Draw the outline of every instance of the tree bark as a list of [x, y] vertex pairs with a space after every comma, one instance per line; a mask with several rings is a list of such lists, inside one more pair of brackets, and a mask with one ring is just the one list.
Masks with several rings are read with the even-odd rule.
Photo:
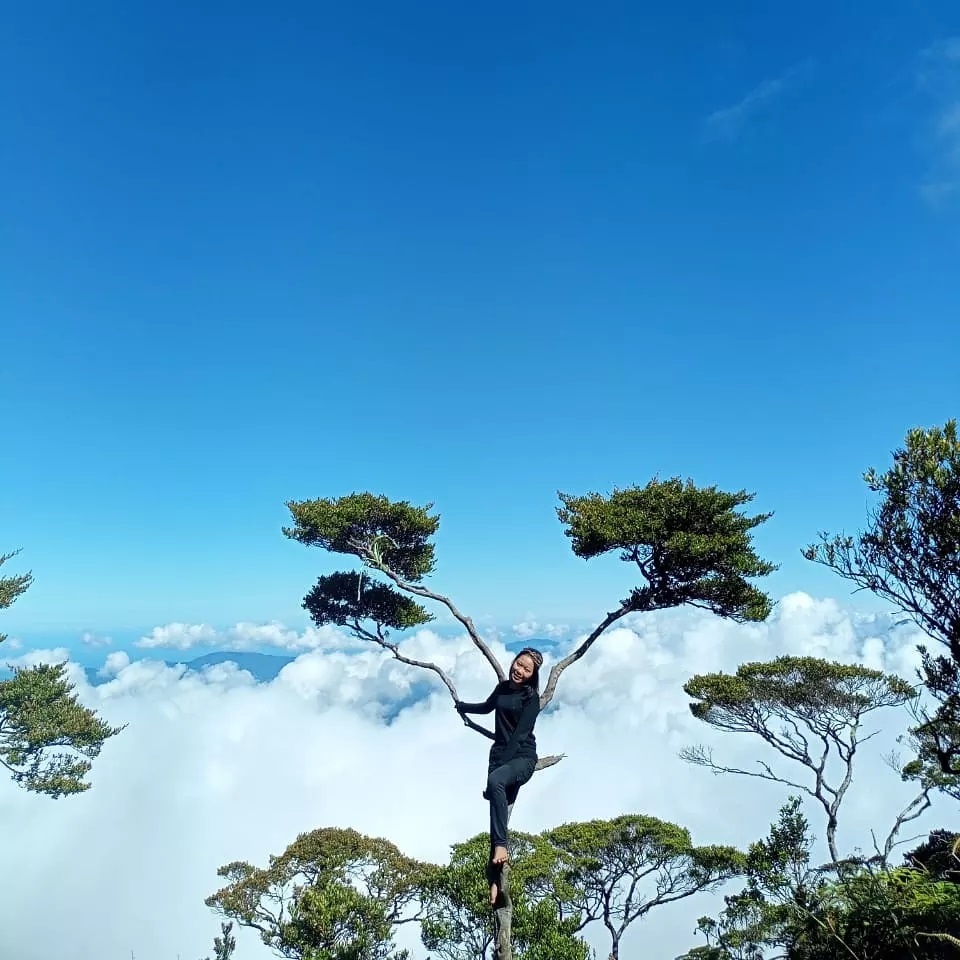
[[[508, 861], [499, 867], [489, 862], [487, 872], [488, 882], [498, 884], [498, 898], [493, 907], [494, 942], [494, 960], [513, 960], [512, 947], [512, 924], [513, 904], [509, 887], [510, 863]], [[513, 809], [513, 805], [508, 805], [507, 820], [508, 827]]]

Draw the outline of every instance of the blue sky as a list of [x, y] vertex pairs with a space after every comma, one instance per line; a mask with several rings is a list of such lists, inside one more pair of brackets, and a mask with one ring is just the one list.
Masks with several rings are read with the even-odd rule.
[[5, 631], [46, 642], [86, 630], [135, 636], [165, 622], [303, 621], [300, 598], [328, 560], [283, 538], [284, 501], [367, 489], [436, 506], [442, 517], [435, 583], [477, 618], [508, 624], [531, 613], [544, 620], [595, 620], [631, 585], [615, 560], [587, 565], [573, 557], [554, 513], [557, 491], [583, 493], [675, 474], [757, 492], [757, 509], [777, 511], [758, 542], [781, 567], [769, 589], [846, 595], [845, 586], [798, 557], [817, 530], [859, 526], [868, 504], [861, 471], [885, 463], [910, 426], [939, 424], [959, 411], [960, 11], [954, 3], [725, 3], [549, 3], [161, 4], [39, 3], [8, 10], [0, 48], [5, 130], [0, 207], [0, 394], [4, 407], [0, 548], [20, 548], [38, 582], [3, 619]]

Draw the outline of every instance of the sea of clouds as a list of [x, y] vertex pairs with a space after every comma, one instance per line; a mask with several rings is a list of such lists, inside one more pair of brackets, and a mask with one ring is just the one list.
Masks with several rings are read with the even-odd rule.
[[[128, 724], [96, 760], [90, 792], [57, 801], [31, 795], [0, 778], [0, 814], [6, 832], [0, 852], [0, 957], [45, 960], [53, 956], [97, 960], [195, 960], [208, 954], [220, 921], [202, 901], [219, 887], [218, 865], [240, 859], [262, 864], [304, 831], [330, 824], [389, 838], [409, 854], [437, 862], [445, 860], [451, 844], [485, 830], [487, 815], [482, 795], [487, 741], [462, 726], [444, 689], [420, 672], [331, 630], [298, 632], [278, 624], [236, 626], [231, 637], [203, 627], [175, 624], [157, 628], [129, 650], [103, 650], [102, 682], [93, 687], [79, 663], [69, 664], [81, 698], [114, 724]], [[691, 610], [644, 617], [609, 632], [562, 678], [553, 706], [537, 726], [542, 753], [565, 753], [562, 763], [537, 775], [521, 793], [512, 825], [535, 832], [562, 822], [641, 812], [686, 825], [697, 843], [746, 843], [763, 835], [790, 791], [753, 778], [712, 775], [677, 758], [682, 746], [712, 744], [720, 761], [752, 769], [772, 755], [748, 736], [715, 733], [691, 717], [682, 685], [691, 676], [793, 652], [864, 664], [915, 679], [919, 633], [912, 627], [799, 593], [784, 597], [765, 625], [736, 625]], [[843, 850], [871, 846], [871, 830], [883, 833], [913, 794], [883, 760], [911, 720], [903, 710], [873, 715], [883, 733], [865, 745], [840, 824]], [[696, 918], [716, 908], [717, 896], [701, 896], [658, 909], [634, 926], [624, 942], [624, 955], [669, 960], [693, 945]], [[307, 648], [269, 684], [227, 662], [198, 673], [151, 659], [155, 648], [182, 650], [219, 643], [289, 652]], [[403, 643], [404, 653], [439, 663], [454, 676], [464, 699], [481, 699], [492, 686], [493, 673], [467, 639], [422, 629]], [[960, 826], [957, 813], [945, 798], [907, 832], [910, 837], [938, 826]], [[238, 931], [237, 960], [261, 960], [272, 955], [249, 930]], [[20, 664], [67, 659], [64, 649], [22, 653]], [[420, 960], [426, 955], [413, 929], [398, 938]], [[538, 634], [532, 620], [513, 632], [522, 638]], [[822, 815], [807, 808], [816, 833], [822, 838]], [[587, 937], [605, 957], [602, 929]], [[551, 626], [539, 635], [561, 636], [563, 628]], [[494, 650], [506, 661], [511, 656], [498, 640]], [[560, 652], [577, 638], [560, 640]]]

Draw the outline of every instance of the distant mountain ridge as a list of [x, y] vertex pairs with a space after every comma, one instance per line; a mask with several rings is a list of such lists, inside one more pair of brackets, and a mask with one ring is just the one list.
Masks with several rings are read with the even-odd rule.
[[[295, 657], [251, 652], [229, 651], [215, 651], [187, 661], [163, 661], [169, 667], [184, 665], [188, 672], [199, 672], [206, 668], [223, 663], [233, 662], [239, 669], [249, 671], [257, 682], [271, 682], [287, 664], [292, 663]], [[99, 667], [86, 667], [85, 671], [90, 684], [96, 686], [109, 681], [109, 677], [105, 678], [99, 675]]]

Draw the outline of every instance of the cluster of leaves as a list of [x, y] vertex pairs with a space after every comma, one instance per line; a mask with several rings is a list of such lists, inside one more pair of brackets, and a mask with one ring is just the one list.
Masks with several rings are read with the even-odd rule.
[[395, 926], [415, 919], [418, 885], [431, 868], [402, 854], [394, 845], [384, 839], [367, 837], [349, 829], [324, 828], [300, 835], [281, 855], [271, 858], [267, 868], [257, 868], [246, 862], [234, 862], [221, 867], [217, 874], [229, 882], [206, 900], [207, 905], [241, 925], [257, 931], [263, 942], [283, 957], [304, 960], [401, 960], [404, 955], [393, 948]]
[[[955, 421], [941, 428], [911, 430], [888, 471], [867, 470], [863, 478], [878, 501], [865, 529], [855, 536], [824, 534], [804, 555], [894, 605], [941, 648], [937, 654], [921, 644], [922, 668], [918, 675], [937, 707], [928, 710], [905, 681], [862, 668], [788, 657], [769, 665], [747, 664], [734, 676], [695, 677], [687, 686], [694, 715], [719, 729], [756, 733], [784, 757], [807, 768], [813, 781], [803, 786], [777, 775], [764, 763], [755, 775], [800, 787], [824, 804], [832, 862], [813, 869], [810, 862], [811, 836], [796, 797], [785, 807], [767, 839], [749, 848], [744, 890], [727, 898], [720, 916], [699, 921], [707, 944], [690, 951], [686, 960], [763, 960], [774, 951], [785, 960], [951, 960], [960, 955], [960, 836], [937, 830], [899, 866], [890, 865], [893, 838], [901, 826], [927, 808], [931, 792], [940, 791], [960, 800], [960, 441]], [[919, 782], [920, 795], [898, 818], [887, 842], [876, 856], [840, 858], [836, 842], [836, 813], [850, 779], [862, 716], [874, 709], [908, 703], [919, 721], [908, 736], [917, 753], [901, 770], [903, 780]], [[839, 757], [842, 780], [829, 783], [824, 762], [832, 748]], [[687, 757], [719, 770], [749, 773], [719, 766], [702, 750]], [[820, 755], [810, 749], [811, 741], [823, 744]]]
[[[10, 773], [14, 782], [28, 790], [55, 798], [86, 791], [90, 786], [87, 776], [105, 741], [121, 731], [121, 727], [112, 727], [79, 702], [74, 689], [67, 676], [65, 664], [43, 664], [28, 668], [16, 667], [9, 678], [0, 681], [0, 764]], [[0, 609], [7, 608], [30, 587], [33, 579], [31, 573], [0, 577]], [[0, 555], [1, 567], [16, 554]]]
[[960, 442], [956, 421], [949, 421], [941, 428], [910, 430], [902, 448], [894, 452], [892, 466], [884, 473], [870, 468], [863, 477], [878, 501], [865, 529], [855, 536], [821, 534], [820, 542], [805, 549], [806, 558], [826, 565], [840, 576], [890, 602], [923, 630], [944, 651], [936, 654], [921, 645], [924, 684], [940, 705], [934, 713], [926, 713], [914, 732], [920, 765], [912, 769], [914, 775], [931, 777], [937, 771], [950, 777], [960, 777]]
[[[346, 830], [326, 829], [302, 836], [264, 870], [236, 862], [219, 870], [230, 883], [207, 900], [208, 905], [235, 922], [258, 931], [263, 942], [285, 957], [333, 960], [378, 960], [394, 956], [392, 934], [399, 922], [419, 921], [422, 941], [432, 956], [446, 960], [472, 960], [489, 956], [494, 940], [486, 878], [490, 839], [483, 834], [453, 847], [449, 863], [438, 867], [404, 858], [391, 844]], [[618, 957], [620, 943], [629, 926], [656, 907], [709, 889], [742, 871], [743, 856], [731, 848], [694, 846], [688, 832], [679, 826], [643, 816], [624, 816], [608, 821], [566, 824], [538, 835], [514, 833], [510, 885], [513, 903], [512, 934], [514, 955], [525, 960], [587, 960], [591, 953], [581, 934], [589, 924], [602, 923], [611, 937], [611, 956]]]
[[577, 556], [587, 559], [618, 550], [622, 560], [638, 565], [646, 583], [633, 591], [624, 604], [632, 613], [689, 605], [705, 608], [719, 615], [740, 621], [762, 621], [770, 614], [770, 599], [748, 581], [766, 575], [777, 568], [756, 555], [751, 538], [753, 530], [773, 515], [768, 513], [747, 517], [738, 508], [754, 500], [745, 490], [731, 493], [674, 478], [665, 481], [653, 480], [644, 486], [613, 490], [612, 495], [560, 496], [563, 505], [557, 512]]
[[954, 869], [939, 872], [920, 862], [917, 852], [908, 856], [907, 866], [880, 869], [868, 864], [851, 864], [840, 870], [811, 867], [810, 856], [813, 840], [797, 799], [791, 797], [766, 839], [751, 845], [746, 858], [746, 887], [738, 894], [725, 897], [725, 907], [718, 918], [701, 917], [698, 925], [708, 944], [690, 950], [681, 960], [762, 960], [773, 948], [786, 960], [953, 960], [960, 943], [960, 889]]
[[[511, 898], [513, 902], [512, 935], [514, 950], [525, 960], [588, 960], [588, 948], [579, 935], [584, 925], [580, 915], [573, 907], [556, 856], [541, 837], [516, 832], [512, 835], [513, 863], [510, 879]], [[494, 928], [490, 921], [489, 890], [486, 880], [490, 837], [479, 835], [464, 843], [453, 845], [449, 863], [432, 871], [421, 888], [424, 918], [421, 922], [421, 936], [424, 946], [435, 956], [444, 960], [471, 960], [489, 955], [494, 946]]]
[[318, 546], [328, 552], [357, 557], [366, 567], [391, 574], [394, 584], [373, 583], [364, 585], [362, 573], [340, 572], [321, 577], [306, 597], [303, 605], [317, 625], [331, 624], [350, 626], [369, 621], [387, 628], [406, 629], [430, 622], [434, 617], [401, 590], [420, 583], [435, 569], [434, 545], [429, 541], [439, 527], [439, 518], [430, 514], [433, 504], [420, 507], [367, 493], [355, 493], [336, 499], [324, 498], [308, 501], [291, 501], [286, 503], [295, 525], [283, 529], [286, 536], [308, 546]]

